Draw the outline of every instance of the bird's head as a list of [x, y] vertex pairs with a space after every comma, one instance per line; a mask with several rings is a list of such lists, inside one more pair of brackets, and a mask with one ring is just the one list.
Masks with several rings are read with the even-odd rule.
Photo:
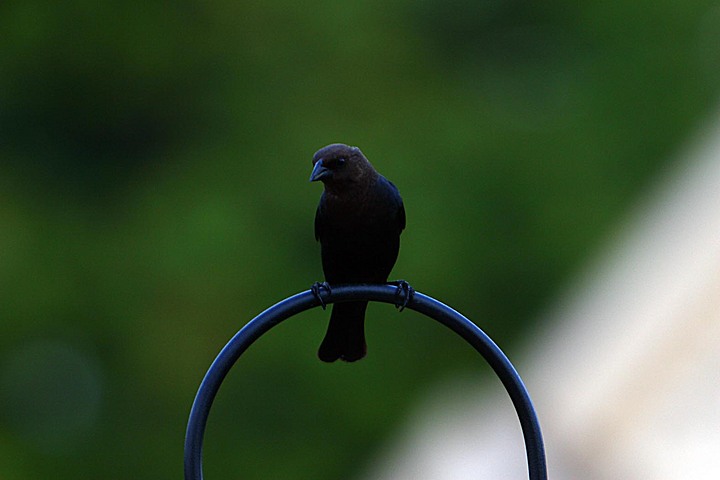
[[359, 148], [341, 144], [331, 144], [317, 151], [313, 157], [313, 169], [309, 181], [322, 181], [326, 187], [343, 186], [354, 184], [360, 184], [366, 180], [369, 175], [376, 174], [374, 169]]

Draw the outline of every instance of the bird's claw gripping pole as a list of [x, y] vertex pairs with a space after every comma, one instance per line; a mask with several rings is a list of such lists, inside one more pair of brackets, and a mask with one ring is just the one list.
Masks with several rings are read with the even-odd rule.
[[396, 297], [398, 297], [398, 301], [394, 304], [400, 313], [406, 308], [410, 301], [412, 301], [415, 291], [413, 287], [405, 280], [398, 280], [396, 281], [388, 282], [388, 284], [393, 285], [397, 287], [396, 292]]
[[318, 301], [322, 309], [324, 310], [326, 309], [326, 305], [325, 301], [322, 297], [321, 292], [322, 290], [326, 290], [328, 294], [332, 294], [332, 289], [328, 282], [315, 282], [311, 287], [311, 291], [312, 293]]

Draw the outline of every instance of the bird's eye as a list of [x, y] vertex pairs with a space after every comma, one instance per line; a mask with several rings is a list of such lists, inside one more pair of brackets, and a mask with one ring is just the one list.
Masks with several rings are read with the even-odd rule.
[[337, 157], [329, 159], [325, 162], [326, 167], [332, 169], [337, 168], [341, 166], [345, 163], [346, 159], [345, 157]]

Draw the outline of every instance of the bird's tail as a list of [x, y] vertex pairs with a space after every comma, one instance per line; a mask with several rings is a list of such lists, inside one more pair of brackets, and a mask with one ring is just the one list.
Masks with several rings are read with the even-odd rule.
[[318, 357], [325, 362], [333, 362], [338, 359], [350, 362], [358, 361], [366, 355], [366, 346], [364, 328], [365, 313], [367, 306], [367, 302], [349, 302], [347, 303], [336, 303], [333, 307], [327, 332], [318, 351]]

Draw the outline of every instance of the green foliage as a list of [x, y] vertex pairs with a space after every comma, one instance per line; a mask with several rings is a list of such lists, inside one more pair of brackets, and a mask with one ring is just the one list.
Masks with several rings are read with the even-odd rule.
[[[406, 202], [408, 225], [395, 275], [464, 312], [506, 348], [521, 335], [528, 322], [613, 227], [617, 219], [699, 123], [717, 97], [720, 15], [709, 1], [589, 3], [492, 1], [476, 2], [104, 2], [71, 1], [53, 4], [31, 0], [0, 5], [0, 318], [0, 468], [4, 479], [59, 478], [179, 478], [182, 474], [182, 443], [191, 401], [208, 364], [231, 335], [261, 310], [322, 278], [312, 223], [320, 186], [307, 183], [313, 151], [336, 141], [359, 145], [377, 168], [398, 186]], [[369, 358], [353, 365], [323, 365], [314, 358], [328, 315], [318, 309], [280, 325], [249, 351], [222, 388], [207, 432], [206, 461], [207, 478], [348, 478], [358, 471], [404, 417], [415, 396], [440, 377], [470, 372], [482, 380], [487, 369], [463, 342], [426, 318], [374, 304], [368, 314]]]

